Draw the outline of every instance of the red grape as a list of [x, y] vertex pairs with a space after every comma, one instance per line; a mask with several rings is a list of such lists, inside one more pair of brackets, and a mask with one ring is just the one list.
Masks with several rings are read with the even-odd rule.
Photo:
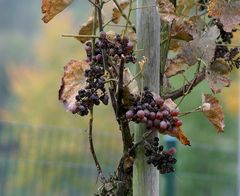
[[177, 109], [175, 109], [171, 111], [171, 115], [174, 116], [178, 116], [179, 113]]
[[156, 118], [160, 120], [163, 119], [163, 114], [161, 112], [157, 112], [156, 114]]
[[140, 110], [137, 112], [137, 116], [142, 119], [143, 117], [144, 119], [145, 114], [146, 113], [142, 110]]
[[182, 125], [182, 121], [180, 120], [179, 120], [175, 123], [177, 127], [180, 127]]

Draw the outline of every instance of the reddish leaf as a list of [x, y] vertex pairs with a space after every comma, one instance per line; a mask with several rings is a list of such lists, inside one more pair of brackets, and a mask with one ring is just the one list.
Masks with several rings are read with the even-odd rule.
[[59, 13], [63, 11], [63, 10], [73, 2], [73, 0], [42, 0], [42, 12], [44, 15], [45, 16], [41, 19], [46, 23], [47, 23], [54, 17]]
[[208, 12], [209, 16], [214, 17], [212, 18], [218, 19], [220, 20], [224, 27], [223, 27], [225, 31], [230, 32], [240, 23], [240, 14], [239, 9], [240, 11], [240, 3], [239, 1], [235, 1], [217, 0], [211, 0], [208, 6]]
[[71, 112], [75, 113], [77, 108], [76, 104], [76, 100], [75, 98], [78, 93], [79, 90], [85, 87], [85, 83], [86, 83], [84, 74], [85, 70], [89, 68], [89, 65], [84, 61], [71, 60], [64, 68], [64, 74], [62, 78], [62, 83], [59, 92], [59, 100], [62, 101], [67, 111], [71, 111]]
[[123, 74], [123, 79], [124, 89], [123, 102], [124, 106], [125, 106], [129, 107], [134, 101], [134, 100], [138, 94], [139, 96], [139, 90], [137, 82], [134, 78], [129, 68], [125, 68]]
[[202, 97], [202, 111], [204, 114], [208, 119], [214, 126], [216, 129], [218, 133], [223, 131], [225, 125], [224, 124], [224, 115], [222, 107], [217, 99], [213, 96], [209, 94], [204, 94]]
[[[112, 22], [116, 24], [118, 24], [122, 15], [118, 8], [116, 7], [113, 8], [112, 17]], [[128, 4], [129, 6], [129, 1], [127, 0], [122, 0], [119, 4], [120, 7], [122, 11], [127, 8]]]
[[178, 130], [172, 131], [167, 131], [162, 134], [164, 134], [171, 135], [169, 136], [175, 137], [184, 145], [186, 145], [191, 146], [190, 141], [188, 139], [185, 135], [181, 128], [176, 129]]

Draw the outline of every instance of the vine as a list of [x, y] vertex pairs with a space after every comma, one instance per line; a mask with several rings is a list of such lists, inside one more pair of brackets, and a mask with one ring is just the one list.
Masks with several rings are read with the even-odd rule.
[[[239, 12], [240, 2], [236, 1], [217, 0], [192, 2], [183, 0], [178, 2], [166, 0], [156, 0], [156, 5], [137, 7], [135, 1], [131, 0], [118, 1], [114, 0], [88, 0], [94, 11], [86, 23], [81, 26], [78, 35], [66, 34], [62, 37], [72, 37], [85, 44], [86, 60], [72, 60], [64, 68], [64, 74], [62, 80], [62, 85], [59, 91], [59, 98], [63, 103], [68, 111], [83, 116], [90, 114], [89, 127], [89, 140], [90, 148], [102, 185], [99, 189], [97, 195], [132, 195], [132, 173], [134, 161], [136, 157], [135, 150], [141, 144], [144, 148], [148, 163], [157, 168], [161, 174], [174, 172], [173, 166], [176, 162], [174, 149], [166, 150], [159, 143], [159, 139], [149, 137], [153, 133], [167, 134], [179, 139], [182, 144], [190, 146], [190, 140], [185, 136], [181, 127], [183, 122], [180, 118], [195, 112], [202, 112], [213, 125], [219, 133], [224, 131], [224, 117], [222, 108], [219, 101], [212, 95], [221, 92], [224, 87], [230, 87], [229, 73], [240, 66], [239, 44], [232, 43], [232, 39], [239, 30], [240, 16]], [[150, 7], [158, 10], [161, 20], [161, 37], [165, 38], [161, 40], [160, 78], [159, 82], [160, 90], [160, 95], [150, 91], [148, 87], [138, 86], [136, 80], [140, 77], [142, 81], [144, 77], [144, 67], [148, 65], [149, 56], [137, 60], [135, 54], [142, 49], [137, 49], [136, 28], [131, 18], [133, 11], [141, 9], [149, 9]], [[92, 137], [93, 131], [93, 108], [101, 104], [108, 105], [110, 99], [122, 136], [123, 148], [123, 154], [118, 166], [114, 175], [107, 178], [104, 175], [94, 149], [94, 145]], [[185, 112], [180, 110], [181, 102], [205, 79], [213, 94], [202, 94], [202, 103], [194, 109]], [[42, 0], [43, 22], [48, 22], [72, 3], [74, 0]], [[143, 135], [140, 142], [134, 143], [129, 125], [129, 121], [144, 124], [146, 129], [150, 130], [147, 135]], [[170, 78], [182, 73], [183, 79], [183, 85], [177, 89], [172, 89]], [[105, 21], [102, 14], [103, 8], [112, 3], [112, 16]], [[116, 25], [123, 30], [117, 33], [110, 31], [105, 33], [104, 29]], [[195, 65], [196, 70], [190, 79], [185, 76], [184, 72]], [[132, 74], [128, 66], [137, 66], [141, 69], [136, 75]], [[120, 24], [121, 18], [125, 20], [126, 24]], [[178, 104], [173, 102], [180, 97]], [[124, 14], [127, 8], [129, 13]]]

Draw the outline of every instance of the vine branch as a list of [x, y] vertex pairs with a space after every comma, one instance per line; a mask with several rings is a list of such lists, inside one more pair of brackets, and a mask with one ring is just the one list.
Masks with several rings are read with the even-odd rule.
[[[173, 100], [174, 100], [185, 95], [185, 96], [191, 92], [194, 87], [195, 87], [205, 79], [205, 68], [204, 70], [195, 76], [195, 78], [190, 81], [191, 82], [187, 84], [176, 90], [172, 92], [171, 92], [165, 96], [164, 95], [164, 99], [171, 98]], [[191, 89], [190, 87], [191, 85]]]
[[93, 134], [93, 107], [90, 111], [89, 127], [89, 140], [90, 150], [96, 166], [98, 173], [99, 177], [100, 175], [100, 180], [103, 181], [105, 181], [105, 177], [104, 176], [100, 165], [96, 155], [93, 143], [92, 132]]

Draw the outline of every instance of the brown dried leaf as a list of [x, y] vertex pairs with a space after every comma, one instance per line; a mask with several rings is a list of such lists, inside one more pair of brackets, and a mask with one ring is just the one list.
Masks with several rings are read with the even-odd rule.
[[61, 12], [74, 1], [72, 0], [42, 0], [42, 6], [41, 8], [44, 15], [42, 19], [45, 23], [47, 23], [54, 17], [59, 13]]
[[165, 74], [167, 77], [171, 77], [180, 73], [183, 73], [188, 67], [188, 66], [183, 58], [176, 58], [172, 59], [169, 59], [167, 60], [167, 64]]
[[[122, 15], [118, 8], [116, 7], [113, 8], [112, 17], [112, 22], [116, 24], [118, 24]], [[129, 1], [127, 0], [122, 0], [119, 4], [120, 7], [122, 11], [128, 7], [129, 3]]]
[[226, 32], [231, 32], [240, 22], [240, 11], [239, 13], [240, 7], [240, 3], [239, 1], [235, 1], [217, 0], [211, 0], [208, 6], [208, 15], [216, 19], [219, 19], [221, 23], [222, 23], [224, 27], [223, 27]]
[[173, 4], [168, 0], [157, 0], [157, 8], [162, 20], [163, 20], [170, 23], [177, 18], [178, 18], [175, 14], [175, 8]]
[[219, 132], [223, 132], [224, 128], [224, 115], [222, 107], [219, 102], [215, 97], [210, 94], [204, 94], [202, 97], [202, 111], [204, 114], [208, 119], [214, 126], [219, 134]]
[[131, 104], [134, 100], [135, 97], [139, 94], [139, 90], [137, 82], [134, 78], [129, 68], [125, 68], [123, 74], [124, 93], [123, 100], [123, 104], [126, 106], [131, 105]]
[[231, 82], [229, 78], [228, 77], [229, 71], [230, 71], [228, 66], [226, 62], [220, 59], [216, 60], [212, 63], [212, 64], [207, 67], [206, 72], [206, 79], [208, 82], [209, 87], [212, 89], [213, 93], [219, 93], [223, 87], [229, 87]]
[[[80, 28], [79, 33], [79, 35], [92, 35], [93, 31], [94, 20], [94, 16], [90, 16], [87, 22], [83, 24]], [[87, 41], [91, 39], [91, 37], [79, 37], [81, 38], [77, 38], [81, 43], [85, 43]], [[96, 28], [98, 28], [98, 20], [95, 21]]]
[[182, 57], [186, 60], [186, 63], [190, 65], [195, 65], [193, 64], [197, 63], [198, 59], [200, 59], [207, 65], [209, 65], [211, 63], [215, 53], [215, 48], [216, 46], [215, 41], [218, 37], [220, 33], [218, 28], [216, 27], [218, 26], [213, 26], [209, 28], [209, 29], [202, 37], [198, 37], [191, 41], [183, 45], [182, 53]]
[[67, 111], [72, 111], [70, 112], [76, 113], [76, 108], [77, 108], [76, 104], [76, 100], [75, 98], [78, 93], [79, 90], [85, 87], [86, 83], [84, 74], [86, 69], [89, 69], [89, 64], [84, 61], [71, 60], [69, 63], [64, 66], [64, 74], [62, 78], [62, 83], [59, 92], [59, 100], [62, 101]]
[[180, 50], [182, 45], [184, 45], [180, 42], [183, 42], [181, 40], [171, 39], [170, 42], [169, 46], [169, 50], [171, 50], [175, 52], [179, 51]]
[[179, 128], [175, 131], [167, 131], [161, 134], [169, 135], [173, 137], [175, 137], [184, 145], [186, 145], [191, 146], [190, 142], [186, 136], [185, 135], [181, 128]]
[[177, 104], [176, 103], [171, 100], [173, 99], [168, 98], [170, 99], [166, 99], [164, 102], [165, 105], [171, 110], [176, 109]]

